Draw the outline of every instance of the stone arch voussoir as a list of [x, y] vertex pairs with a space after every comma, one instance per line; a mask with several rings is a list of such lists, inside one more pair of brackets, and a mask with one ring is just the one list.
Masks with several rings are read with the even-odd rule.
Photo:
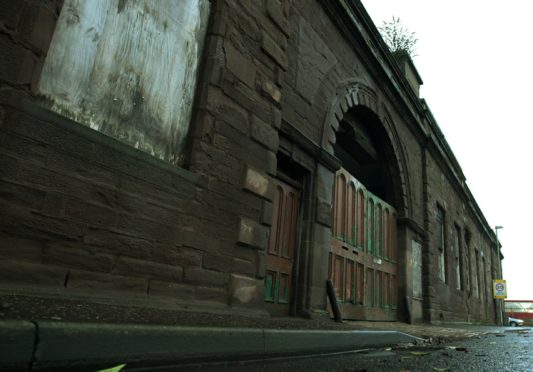
[[409, 207], [410, 206], [408, 178], [405, 173], [406, 169], [405, 158], [400, 144], [400, 140], [391, 119], [387, 114], [387, 110], [382, 110], [377, 96], [370, 88], [360, 84], [356, 84], [344, 89], [335, 99], [329, 111], [325, 121], [322, 133], [322, 148], [326, 151], [333, 155], [336, 138], [336, 133], [345, 114], [351, 109], [357, 106], [361, 106], [365, 107], [374, 113], [379, 119], [385, 130], [392, 148], [398, 172], [398, 180], [401, 191], [401, 204], [399, 212], [401, 216], [407, 216]]

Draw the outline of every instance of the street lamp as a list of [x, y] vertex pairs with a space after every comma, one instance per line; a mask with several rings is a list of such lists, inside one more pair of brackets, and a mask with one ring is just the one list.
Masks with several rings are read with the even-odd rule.
[[[498, 231], [499, 229], [503, 229], [503, 226], [498, 226], [498, 225], [493, 229], [495, 230], [496, 244], [499, 266], [499, 279], [503, 279], [502, 263], [501, 256], [501, 250], [500, 245], [498, 239]], [[504, 310], [502, 304], [503, 304], [503, 300], [499, 299], [499, 303], [500, 323], [503, 327], [504, 323], [504, 318], [503, 314]]]
[[498, 278], [503, 279], [502, 265], [501, 260], [501, 256], [500, 245], [498, 239], [498, 231], [499, 229], [503, 229], [503, 226], [495, 226], [495, 232], [497, 251], [498, 255], [499, 267], [500, 274]]

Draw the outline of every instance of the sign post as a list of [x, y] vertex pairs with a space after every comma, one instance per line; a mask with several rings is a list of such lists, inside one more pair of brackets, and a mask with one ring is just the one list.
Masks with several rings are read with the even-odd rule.
[[502, 279], [496, 279], [494, 280], [493, 281], [493, 296], [495, 300], [499, 303], [500, 323], [503, 327], [504, 323], [504, 301], [507, 297], [506, 285], [506, 281]]
[[501, 279], [495, 279], [497, 280], [493, 280], [493, 287], [494, 299], [506, 299], [507, 297], [506, 285], [506, 281]]

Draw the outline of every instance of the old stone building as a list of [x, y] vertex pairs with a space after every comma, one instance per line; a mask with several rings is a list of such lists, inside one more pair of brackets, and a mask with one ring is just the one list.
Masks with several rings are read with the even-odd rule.
[[496, 313], [490, 282], [499, 275], [499, 259], [492, 231], [469, 190], [460, 167], [428, 107], [418, 94], [421, 81], [411, 61], [395, 61], [359, 0], [185, 0], [181, 1], [65, 0], [7, 0], [0, 9], [0, 290], [3, 296], [22, 296], [30, 302], [44, 298], [61, 303], [74, 299], [91, 303], [177, 309], [189, 308], [262, 315], [320, 316], [330, 310], [325, 281], [331, 278], [344, 318], [371, 320], [496, 322]]

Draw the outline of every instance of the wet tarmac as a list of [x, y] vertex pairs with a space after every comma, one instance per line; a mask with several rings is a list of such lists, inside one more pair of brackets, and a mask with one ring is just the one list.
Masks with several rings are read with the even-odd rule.
[[487, 333], [466, 339], [448, 341], [444, 343], [433, 342], [414, 345], [400, 345], [395, 347], [369, 350], [360, 350], [356, 352], [338, 355], [325, 355], [264, 361], [246, 361], [208, 365], [191, 365], [171, 369], [174, 370], [201, 371], [320, 371], [344, 371], [348, 372], [397, 371], [405, 372], [410, 371], [533, 371], [533, 332], [531, 328], [509, 328], [502, 332], [502, 328], [494, 328], [499, 331], [493, 333], [486, 327]]

